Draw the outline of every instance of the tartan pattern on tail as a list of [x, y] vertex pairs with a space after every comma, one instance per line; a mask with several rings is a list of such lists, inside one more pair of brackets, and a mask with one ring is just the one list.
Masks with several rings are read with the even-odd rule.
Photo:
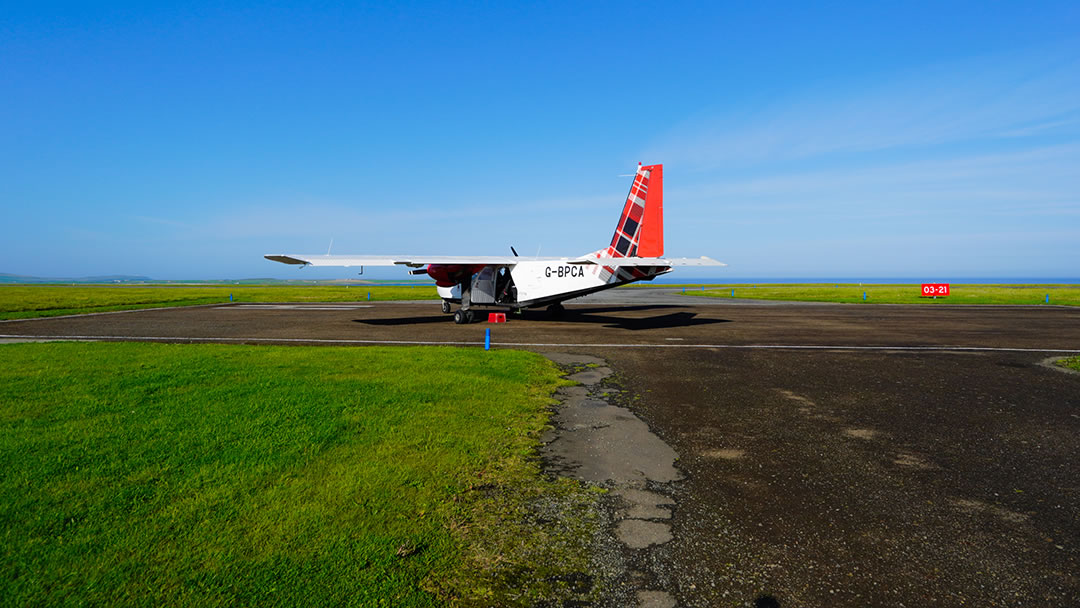
[[[651, 171], [639, 166], [610, 245], [604, 250], [596, 252], [596, 257], [632, 257], [637, 254], [642, 221], [648, 190]], [[639, 268], [614, 268], [606, 266], [600, 270], [600, 277], [605, 283], [626, 281], [635, 278], [642, 278], [651, 273]]]
[[639, 168], [627, 198], [612, 240], [606, 251], [607, 257], [631, 257], [637, 254], [638, 240], [648, 189], [650, 170]]

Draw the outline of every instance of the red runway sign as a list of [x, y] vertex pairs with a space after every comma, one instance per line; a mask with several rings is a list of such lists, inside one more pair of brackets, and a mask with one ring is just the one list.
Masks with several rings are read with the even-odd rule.
[[950, 295], [950, 284], [922, 284], [921, 286], [922, 290], [921, 295], [926, 297], [935, 296], [946, 296]]

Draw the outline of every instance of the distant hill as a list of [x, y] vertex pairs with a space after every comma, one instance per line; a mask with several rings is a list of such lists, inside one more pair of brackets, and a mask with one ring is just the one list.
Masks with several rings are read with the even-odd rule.
[[145, 276], [113, 275], [98, 276], [75, 278], [49, 278], [8, 274], [0, 273], [0, 283], [129, 283], [152, 282], [150, 278]]

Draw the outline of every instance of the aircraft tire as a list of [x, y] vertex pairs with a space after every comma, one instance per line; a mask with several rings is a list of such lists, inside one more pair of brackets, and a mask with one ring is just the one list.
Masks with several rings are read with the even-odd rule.
[[442, 312], [445, 314], [450, 314], [451, 312], [451, 307], [449, 302], [443, 299], [442, 304]]
[[557, 303], [549, 306], [547, 310], [550, 316], [554, 318], [558, 318], [562, 316], [565, 311], [565, 309], [562, 304]]
[[459, 311], [454, 312], [453, 317], [455, 324], [464, 324], [468, 323], [467, 317], [467, 313], [461, 310], [457, 310]]

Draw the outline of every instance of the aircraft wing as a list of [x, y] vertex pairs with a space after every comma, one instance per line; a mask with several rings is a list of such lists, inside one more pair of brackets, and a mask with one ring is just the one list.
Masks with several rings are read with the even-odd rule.
[[556, 261], [568, 263], [571, 258], [524, 258], [508, 256], [417, 256], [409, 255], [393, 256], [377, 255], [365, 256], [306, 254], [266, 254], [265, 259], [293, 265], [332, 266], [388, 266], [401, 265], [413, 268], [420, 268], [430, 264], [451, 265], [478, 265], [511, 266], [526, 260]]
[[571, 264], [594, 264], [611, 267], [632, 267], [639, 266], [646, 267], [669, 266], [727, 266], [727, 264], [703, 256], [698, 258], [659, 258], [631, 257], [609, 258], [589, 257], [576, 259], [569, 262]]

